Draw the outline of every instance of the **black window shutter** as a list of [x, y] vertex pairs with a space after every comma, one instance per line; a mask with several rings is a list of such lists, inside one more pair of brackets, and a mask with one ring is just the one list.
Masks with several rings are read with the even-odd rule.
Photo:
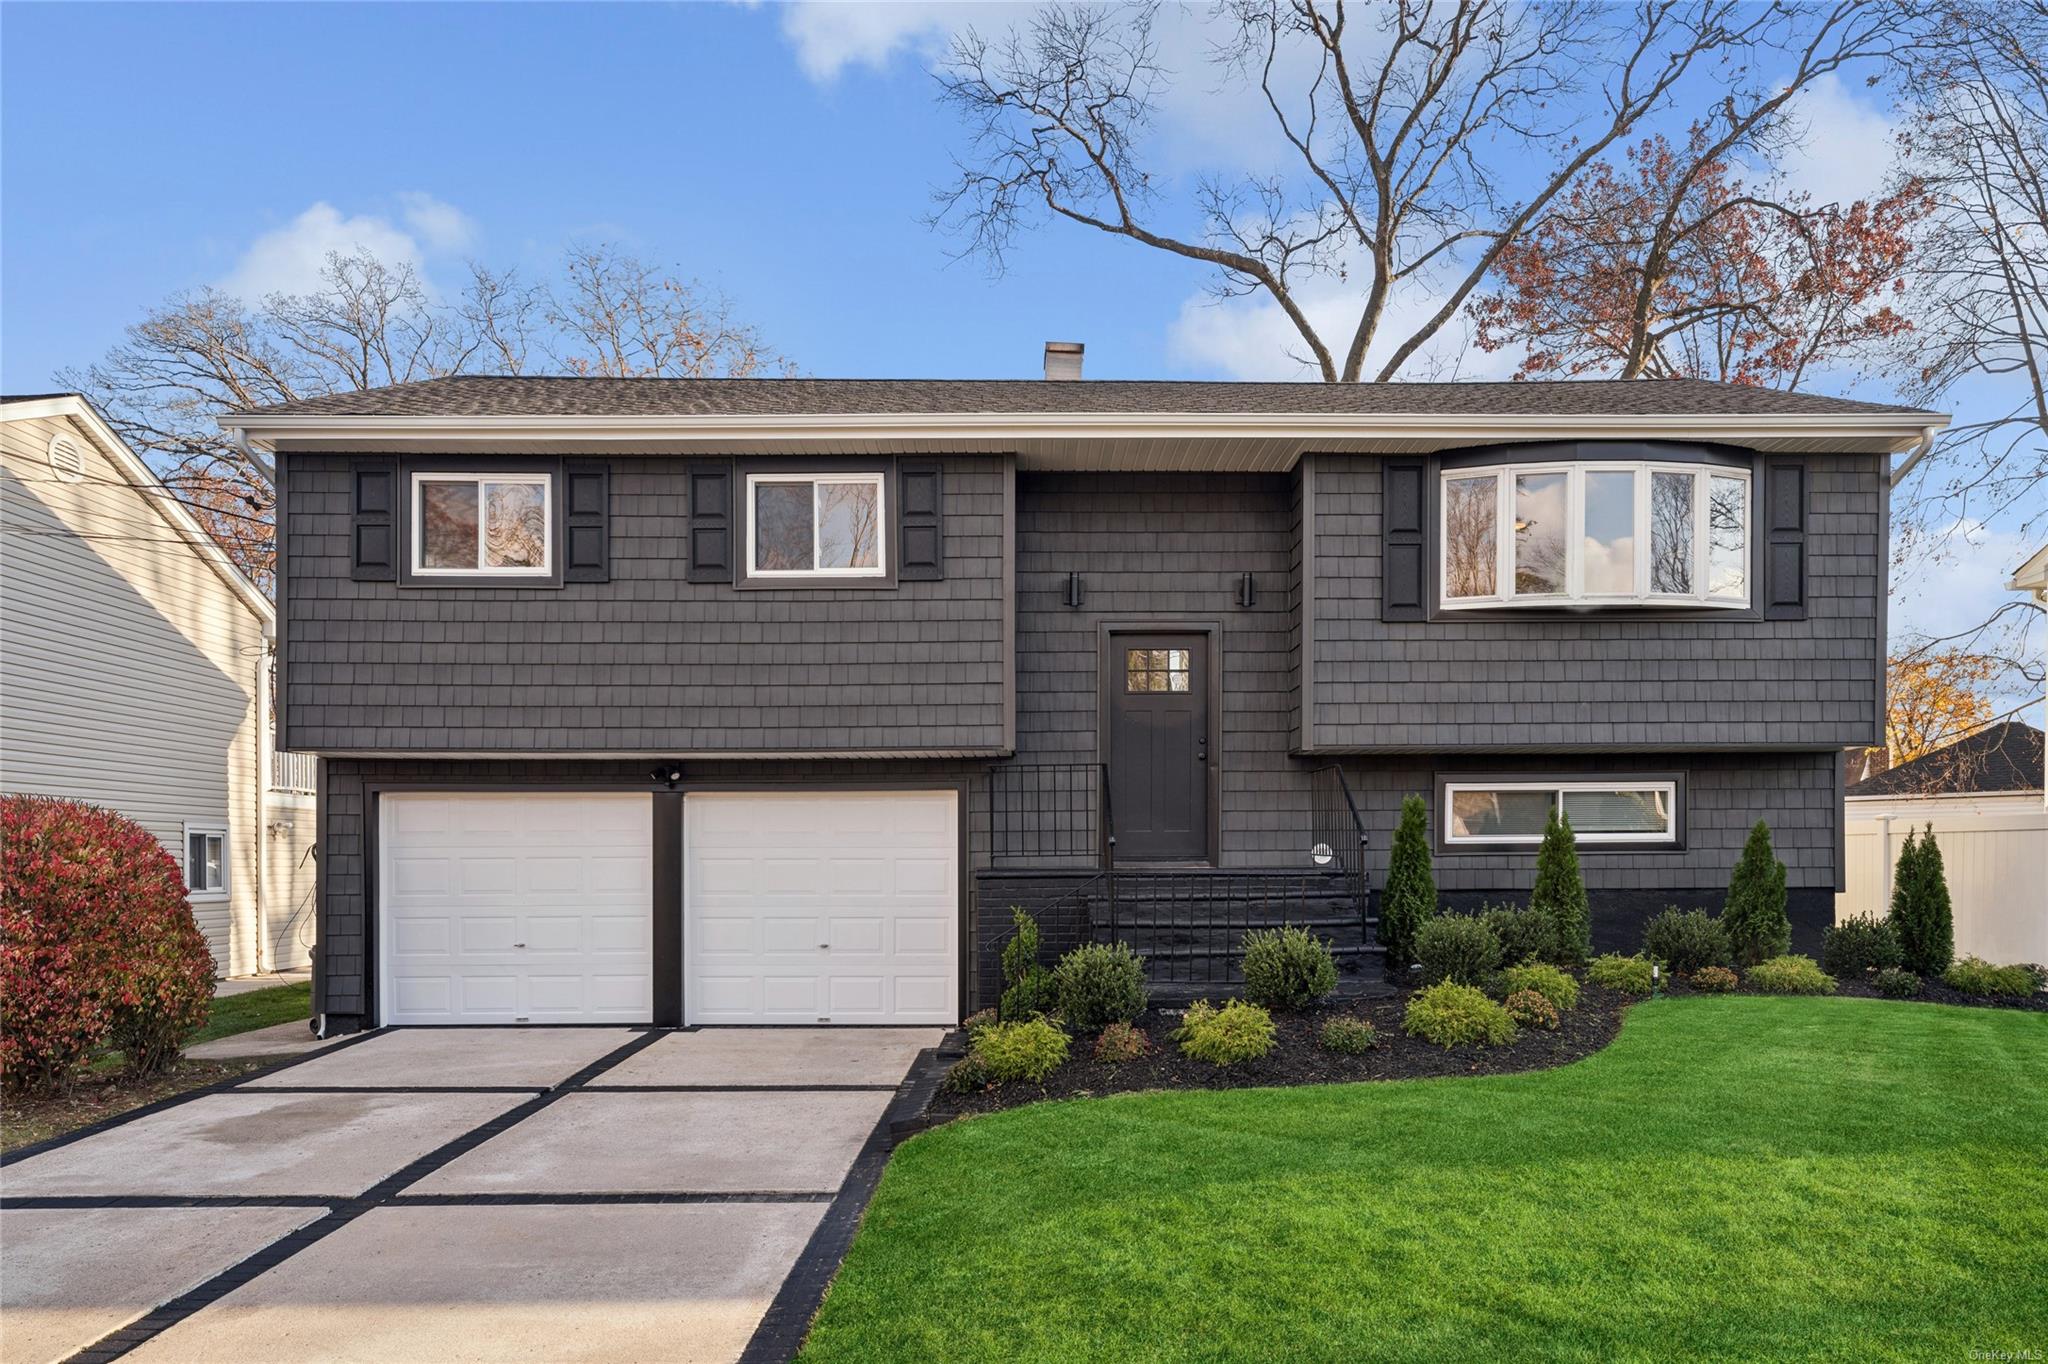
[[941, 466], [935, 461], [900, 461], [898, 469], [900, 543], [898, 577], [902, 581], [931, 581], [945, 578]]
[[362, 458], [352, 465], [351, 534], [352, 556], [351, 577], [357, 581], [395, 581], [397, 574], [398, 469], [395, 459]]
[[1773, 460], [1766, 462], [1762, 513], [1764, 569], [1763, 615], [1766, 620], [1798, 620], [1806, 618], [1806, 468], [1802, 462]]
[[693, 460], [689, 466], [688, 491], [689, 542], [686, 578], [692, 583], [732, 583], [735, 565], [733, 512], [734, 476], [732, 461], [724, 459]]
[[1426, 618], [1425, 585], [1426, 529], [1425, 460], [1405, 459], [1382, 459], [1382, 621], [1419, 621]]
[[601, 583], [609, 581], [608, 526], [608, 462], [592, 459], [568, 459], [564, 465], [563, 535], [565, 546], [563, 581], [573, 583]]

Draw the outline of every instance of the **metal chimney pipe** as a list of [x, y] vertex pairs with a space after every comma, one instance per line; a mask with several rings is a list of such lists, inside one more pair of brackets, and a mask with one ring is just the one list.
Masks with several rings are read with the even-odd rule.
[[1049, 381], [1056, 380], [1080, 380], [1083, 376], [1083, 360], [1084, 344], [1079, 342], [1048, 341], [1044, 349], [1044, 378]]

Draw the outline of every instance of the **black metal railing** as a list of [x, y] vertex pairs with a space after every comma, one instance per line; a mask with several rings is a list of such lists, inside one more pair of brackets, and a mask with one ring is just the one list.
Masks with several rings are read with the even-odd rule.
[[1095, 905], [1095, 940], [1126, 943], [1145, 960], [1148, 983], [1154, 988], [1231, 989], [1242, 985], [1243, 938], [1249, 931], [1291, 926], [1306, 929], [1329, 944], [1343, 974], [1362, 973], [1375, 955], [1369, 922], [1360, 911], [1347, 875], [1316, 871], [1147, 869], [1105, 871]]
[[988, 768], [987, 843], [992, 866], [1097, 867], [1107, 865], [1109, 836], [1106, 768], [1097, 762], [1062, 764], [997, 764]]
[[1314, 865], [1341, 875], [1348, 883], [1362, 917], [1368, 912], [1370, 887], [1366, 867], [1367, 837], [1365, 826], [1341, 767], [1333, 764], [1318, 769], [1312, 777], [1312, 840], [1310, 859]]

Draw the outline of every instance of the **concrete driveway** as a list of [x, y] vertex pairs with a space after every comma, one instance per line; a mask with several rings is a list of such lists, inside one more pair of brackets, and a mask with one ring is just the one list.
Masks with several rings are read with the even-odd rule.
[[739, 1029], [685, 1032], [562, 1027], [558, 1029], [418, 1029], [378, 1034], [8, 1164], [0, 1174], [0, 1364], [72, 1358], [271, 1363], [275, 1361], [719, 1361], [787, 1355], [839, 1260], [887, 1152], [891, 1104], [916, 1102], [905, 1077], [942, 1029]]

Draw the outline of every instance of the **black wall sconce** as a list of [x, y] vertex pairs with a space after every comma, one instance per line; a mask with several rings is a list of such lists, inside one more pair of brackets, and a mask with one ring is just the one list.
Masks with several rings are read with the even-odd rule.
[[1255, 606], [1257, 601], [1257, 592], [1253, 574], [1247, 571], [1241, 577], [1237, 590], [1237, 605], [1241, 608], [1250, 608]]
[[1082, 575], [1078, 572], [1069, 572], [1065, 592], [1065, 603], [1067, 607], [1077, 609], [1082, 606], [1085, 598], [1085, 591]]

